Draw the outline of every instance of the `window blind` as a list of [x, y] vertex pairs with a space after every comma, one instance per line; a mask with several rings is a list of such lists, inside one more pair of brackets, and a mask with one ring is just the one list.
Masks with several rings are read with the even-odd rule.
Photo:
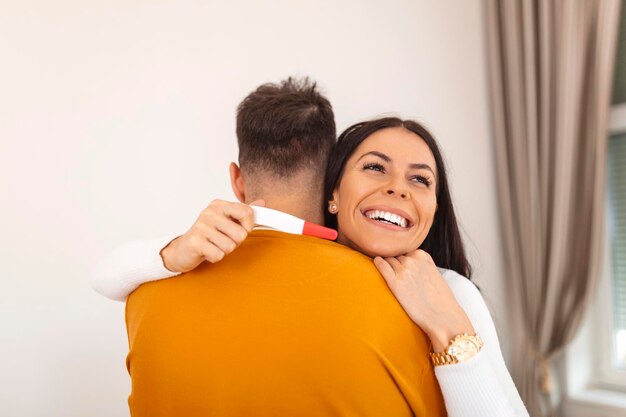
[[616, 58], [614, 76], [614, 80], [612, 104], [626, 103], [626, 3], [621, 7], [620, 28], [618, 42], [618, 48]]
[[612, 253], [613, 287], [615, 323], [615, 331], [626, 330], [626, 134], [612, 135], [609, 140], [608, 157], [609, 216], [609, 229]]

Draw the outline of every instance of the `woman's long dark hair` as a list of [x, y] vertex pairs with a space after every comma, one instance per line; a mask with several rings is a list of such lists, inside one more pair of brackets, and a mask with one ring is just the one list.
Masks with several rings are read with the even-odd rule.
[[444, 161], [437, 142], [427, 129], [415, 121], [401, 119], [393, 117], [388, 117], [369, 121], [358, 123], [346, 129], [339, 137], [330, 157], [326, 173], [324, 188], [324, 209], [326, 226], [337, 229], [337, 216], [328, 212], [327, 207], [328, 201], [332, 200], [333, 191], [337, 188], [342, 178], [346, 162], [359, 145], [374, 132], [387, 128], [402, 127], [416, 134], [423, 139], [432, 152], [436, 163], [437, 175], [437, 187], [436, 192], [438, 208], [431, 228], [420, 248], [430, 254], [437, 266], [455, 271], [467, 278], [471, 278], [471, 267], [466, 257], [451, 198]]

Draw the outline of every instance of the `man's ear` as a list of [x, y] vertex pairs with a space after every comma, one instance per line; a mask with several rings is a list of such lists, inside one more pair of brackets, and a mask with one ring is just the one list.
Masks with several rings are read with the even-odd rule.
[[229, 168], [230, 177], [231, 185], [233, 191], [236, 197], [240, 202], [245, 203], [246, 192], [245, 191], [245, 184], [242, 176], [240, 167], [235, 163], [231, 161]]

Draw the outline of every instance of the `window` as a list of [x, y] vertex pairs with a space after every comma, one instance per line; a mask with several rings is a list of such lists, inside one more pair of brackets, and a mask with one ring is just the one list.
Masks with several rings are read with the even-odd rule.
[[624, 416], [626, 411], [626, 3], [621, 7], [620, 29], [615, 69], [607, 161], [607, 231], [602, 275], [594, 303], [583, 323], [580, 332], [568, 349], [562, 365], [566, 393], [562, 407], [562, 414], [571, 417], [598, 415], [609, 417]]
[[607, 237], [604, 280], [609, 282], [600, 285], [599, 292], [600, 300], [607, 302], [605, 307], [604, 322], [601, 321], [602, 314], [596, 319], [599, 326], [599, 338], [604, 341], [598, 349], [599, 372], [597, 376], [597, 385], [606, 388], [626, 392], [626, 119], [625, 104], [615, 105], [612, 114], [612, 124], [611, 135], [609, 139], [607, 161]]
[[609, 384], [622, 386], [626, 392], [626, 7], [623, 6], [616, 63], [611, 116], [611, 124], [607, 160], [607, 233], [607, 250], [608, 254], [605, 277], [610, 281], [610, 294], [603, 294], [610, 300], [609, 304], [611, 308], [610, 319], [605, 321], [611, 325], [604, 337], [608, 348], [604, 351], [603, 370], [600, 380]]
[[612, 340], [611, 367], [621, 370], [626, 370], [626, 133], [616, 133], [610, 137], [608, 152], [608, 235], [610, 247], [611, 263], [610, 267], [612, 282], [613, 327], [611, 336]]

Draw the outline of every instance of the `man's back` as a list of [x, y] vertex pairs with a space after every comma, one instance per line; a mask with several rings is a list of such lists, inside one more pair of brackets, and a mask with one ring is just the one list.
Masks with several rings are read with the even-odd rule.
[[132, 380], [132, 393], [129, 400], [132, 416], [274, 416], [278, 415], [307, 416], [327, 415], [360, 416], [445, 415], [444, 403], [428, 357], [429, 343], [424, 333], [413, 324], [388, 289], [369, 258], [333, 242], [270, 231], [254, 231], [241, 247], [217, 264], [205, 264], [177, 278], [153, 282], [142, 286], [128, 298], [126, 315], [130, 347], [127, 363]]

